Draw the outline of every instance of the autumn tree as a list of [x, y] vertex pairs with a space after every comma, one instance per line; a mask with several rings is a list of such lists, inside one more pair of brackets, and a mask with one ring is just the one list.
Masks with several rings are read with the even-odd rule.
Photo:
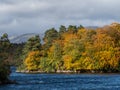
[[106, 71], [109, 70], [113, 69], [118, 67], [119, 60], [116, 58], [117, 59], [112, 59], [116, 57], [114, 57], [115, 53], [114, 50], [115, 52], [115, 45], [112, 37], [109, 36], [103, 32], [101, 31], [103, 30], [98, 30], [96, 36], [94, 38], [94, 46], [93, 44], [94, 48], [94, 57], [95, 63], [96, 67], [95, 65], [96, 68], [106, 70]]
[[[26, 61], [26, 58], [28, 58], [30, 52], [36, 51], [40, 51], [41, 50], [41, 46], [40, 39], [39, 35], [35, 35], [34, 37], [29, 38], [27, 42], [26, 41], [25, 45], [23, 49], [23, 53], [21, 54], [23, 54], [21, 58], [22, 58], [23, 62], [22, 60], [23, 63], [25, 59]], [[24, 69], [25, 67], [24, 63], [22, 64], [18, 67], [19, 71], [20, 69]]]
[[53, 44], [50, 49], [48, 53], [48, 60], [49, 66], [47, 67], [51, 67], [52, 71], [56, 72], [58, 70], [63, 70], [63, 65], [62, 52], [62, 48], [60, 44], [61, 43], [56, 42], [54, 43]]
[[64, 57], [63, 55], [64, 61], [64, 65], [65, 69], [70, 70], [75, 70], [79, 68], [80, 67], [78, 63], [80, 62], [78, 61], [84, 51], [84, 47], [83, 43], [82, 43], [80, 38], [79, 38], [77, 34], [71, 34], [73, 33], [69, 34], [71, 33], [67, 33], [65, 34], [64, 35], [64, 39], [65, 37], [64, 44], [64, 49], [63, 47], [64, 53]]
[[26, 67], [26, 69], [30, 71], [34, 71], [39, 70], [39, 67], [41, 55], [40, 51], [31, 51], [31, 53], [30, 51], [28, 55], [24, 61], [24, 63]]

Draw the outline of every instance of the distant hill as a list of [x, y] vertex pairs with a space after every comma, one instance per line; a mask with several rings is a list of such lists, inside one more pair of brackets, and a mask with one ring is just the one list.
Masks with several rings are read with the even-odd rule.
[[115, 29], [120, 30], [120, 24], [116, 22], [113, 23], [109, 25], [106, 25], [102, 27], [99, 28], [103, 30], [108, 30]]
[[[34, 36], [38, 34], [32, 33], [28, 33], [26, 34], [25, 34], [17, 36], [13, 36], [9, 37], [10, 42], [13, 43], [21, 43], [26, 42], [29, 38]], [[40, 37], [44, 36], [42, 35], [41, 33]]]
[[84, 28], [91, 29], [96, 29], [100, 27], [96, 26], [87, 26]]
[[[13, 43], [21, 43], [26, 42], [29, 38], [34, 36], [38, 34], [34, 33], [26, 33], [28, 34], [24, 34], [17, 36], [13, 36], [9, 37], [10, 42]], [[96, 29], [100, 27], [96, 26], [87, 26], [84, 28], [91, 29]], [[44, 34], [39, 34], [42, 42], [43, 42], [42, 39], [44, 36]]]

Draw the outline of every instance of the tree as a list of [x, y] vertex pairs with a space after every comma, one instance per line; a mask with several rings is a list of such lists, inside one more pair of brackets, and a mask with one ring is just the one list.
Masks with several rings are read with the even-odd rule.
[[61, 35], [66, 32], [66, 27], [62, 25], [61, 25], [59, 29], [59, 34]]
[[25, 65], [27, 70], [31, 71], [35, 71], [39, 69], [39, 67], [41, 55], [40, 51], [33, 51], [29, 52], [29, 53], [24, 62]]
[[119, 60], [116, 58], [115, 60], [115, 46], [113, 38], [109, 36], [101, 30], [98, 30], [96, 35], [94, 37], [93, 48], [91, 48], [95, 51], [94, 52], [93, 54], [89, 54], [93, 57], [95, 58], [93, 58], [94, 60], [94, 68], [97, 69], [102, 69], [104, 72], [104, 70], [107, 71], [114, 69], [118, 67], [118, 64], [115, 63], [119, 63]]
[[37, 51], [41, 49], [41, 45], [40, 40], [41, 42], [39, 35], [36, 35], [36, 36], [29, 38], [25, 45], [24, 50], [23, 48], [23, 53], [25, 57], [30, 51]]
[[0, 83], [4, 83], [8, 81], [8, 76], [10, 73], [10, 68], [8, 62], [5, 60], [7, 60], [9, 56], [10, 46], [10, 42], [8, 38], [8, 36], [6, 33], [2, 35], [0, 39]]
[[58, 39], [58, 35], [59, 37], [57, 30], [54, 29], [56, 28], [52, 28], [48, 30], [45, 32], [45, 35], [43, 39], [44, 41], [44, 45], [43, 45], [46, 52], [50, 47], [51, 47], [53, 42]]
[[76, 33], [77, 31], [77, 27], [72, 25], [69, 25], [67, 32], [72, 33]]
[[64, 39], [65, 37], [63, 50], [64, 52], [64, 57], [63, 55], [64, 61], [64, 65], [65, 69], [70, 70], [76, 70], [80, 68], [78, 67], [80, 67], [78, 63], [79, 63], [79, 59], [84, 51], [84, 45], [81, 40], [78, 36], [77, 34], [73, 34], [67, 33], [66, 35], [65, 33]]
[[78, 31], [79, 29], [83, 29], [85, 28], [81, 25], [79, 26], [78, 27]]
[[48, 58], [49, 62], [48, 60], [49, 66], [47, 67], [51, 67], [52, 70], [56, 72], [58, 70], [62, 70], [63, 68], [63, 64], [62, 53], [62, 49], [61, 45], [57, 42], [53, 43], [53, 44], [50, 49], [48, 53]]
[[24, 69], [25, 68], [24, 64], [24, 60], [27, 58], [28, 58], [29, 53], [33, 51], [40, 51], [41, 50], [41, 46], [40, 39], [39, 35], [36, 35], [36, 36], [29, 38], [27, 42], [26, 41], [25, 45], [23, 49], [23, 52], [21, 57], [23, 61], [22, 60], [23, 64], [22, 64], [17, 68], [20, 69]]

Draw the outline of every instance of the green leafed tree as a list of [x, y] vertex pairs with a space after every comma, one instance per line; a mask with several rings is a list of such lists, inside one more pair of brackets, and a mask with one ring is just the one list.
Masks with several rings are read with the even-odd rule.
[[45, 35], [43, 39], [44, 41], [44, 49], [47, 50], [51, 47], [53, 42], [58, 39], [58, 33], [56, 29], [54, 28], [52, 28], [48, 30], [45, 32]]
[[10, 41], [9, 41], [7, 33], [3, 34], [0, 38], [0, 83], [6, 83], [4, 82], [8, 81], [8, 76], [10, 73], [10, 68], [8, 63], [7, 60], [9, 56], [10, 48]]
[[69, 33], [76, 33], [78, 29], [77, 28], [76, 26], [70, 25], [69, 26], [67, 30]]
[[61, 25], [59, 29], [59, 34], [61, 35], [66, 32], [66, 27], [62, 25]]

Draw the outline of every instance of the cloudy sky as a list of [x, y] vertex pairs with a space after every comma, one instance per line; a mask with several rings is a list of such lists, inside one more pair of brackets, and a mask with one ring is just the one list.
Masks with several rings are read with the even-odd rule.
[[0, 0], [0, 34], [5, 32], [9, 34], [10, 35], [19, 35], [25, 33], [41, 33], [45, 31], [45, 30], [49, 28], [54, 27], [58, 28], [60, 25], [64, 25], [67, 26], [71, 24], [74, 25], [78, 25], [82, 24], [84, 26], [101, 26], [112, 23], [113, 22], [120, 22], [120, 0]]

